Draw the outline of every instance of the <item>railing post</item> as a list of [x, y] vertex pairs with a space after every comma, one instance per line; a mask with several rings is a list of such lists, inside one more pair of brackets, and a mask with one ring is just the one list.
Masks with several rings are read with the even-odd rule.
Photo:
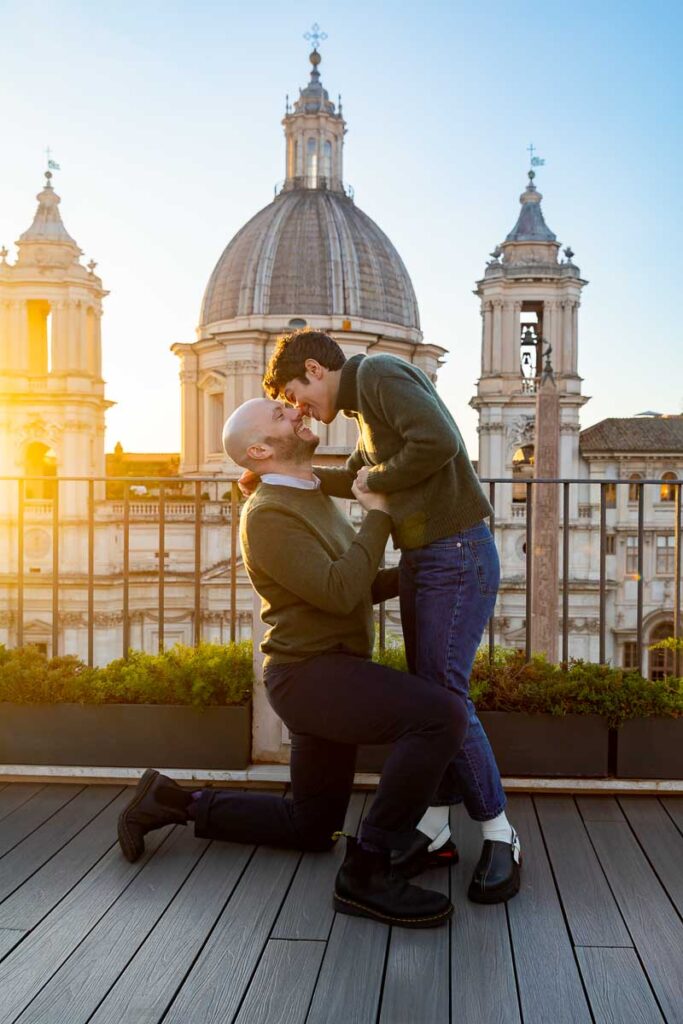
[[[675, 490], [675, 514], [674, 537], [674, 639], [680, 642], [681, 638], [681, 587], [682, 565], [682, 524], [681, 520], [682, 512], [683, 483], [678, 483]], [[677, 648], [674, 652], [674, 673], [677, 678], [681, 676], [683, 659], [681, 655], [681, 650]]]
[[18, 572], [17, 587], [17, 627], [16, 634], [18, 647], [23, 647], [24, 601], [24, 513], [25, 491], [25, 481], [21, 478], [18, 482], [18, 503], [17, 516], [18, 536], [17, 559]]
[[52, 552], [52, 656], [56, 657], [59, 653], [59, 478], [55, 478], [54, 485], [52, 514], [52, 531], [53, 535]]
[[130, 645], [129, 585], [130, 565], [130, 518], [129, 485], [125, 482], [123, 493], [123, 571], [122, 632], [123, 657], [127, 659]]
[[93, 668], [94, 660], [94, 545], [95, 541], [94, 522], [94, 482], [91, 478], [88, 482], [88, 553], [87, 576], [88, 599], [87, 618], [88, 625], [87, 629], [88, 635], [88, 665]]
[[599, 539], [599, 663], [605, 665], [606, 606], [606, 486], [603, 481], [600, 485], [600, 516]]
[[201, 490], [201, 481], [195, 481], [194, 506], [195, 511], [194, 516], [194, 643], [196, 647], [201, 641], [201, 527], [202, 523]]
[[637, 536], [638, 540], [637, 551], [637, 591], [636, 646], [638, 672], [643, 676], [643, 642], [642, 638], [643, 616], [643, 583], [644, 527], [644, 483], [638, 483], [638, 531]]
[[532, 525], [533, 511], [533, 499], [532, 494], [533, 486], [531, 481], [526, 482], [526, 581], [525, 606], [526, 610], [525, 631], [525, 654], [527, 661], [530, 661], [532, 652], [531, 647], [532, 585], [533, 581], [533, 529]]
[[164, 600], [165, 568], [165, 487], [161, 484], [159, 490], [159, 548], [158, 605], [158, 648], [160, 654], [164, 652], [164, 619], [165, 615]]
[[[495, 605], [489, 621], [488, 628], [488, 655], [490, 665], [493, 661], [495, 656]], [[489, 527], [495, 543], [495, 533], [496, 529], [495, 512], [495, 481], [489, 481], [489, 501], [493, 511], [492, 512], [489, 519]]]
[[563, 484], [563, 533], [562, 537], [563, 547], [563, 570], [562, 593], [562, 663], [566, 666], [569, 661], [568, 607], [569, 595], [569, 542], [570, 538], [569, 529], [570, 504], [569, 500], [570, 496], [569, 492], [570, 484], [566, 480]]
[[239, 493], [237, 481], [231, 481], [231, 549], [230, 584], [230, 640], [233, 644], [236, 640], [237, 604], [237, 557]]

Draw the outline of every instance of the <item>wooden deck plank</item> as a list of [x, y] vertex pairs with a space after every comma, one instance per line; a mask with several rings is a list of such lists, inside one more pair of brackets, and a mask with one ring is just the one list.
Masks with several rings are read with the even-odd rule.
[[542, 796], [533, 798], [574, 944], [584, 946], [629, 947], [633, 944], [593, 848], [581, 817], [571, 797], [558, 797]]
[[672, 819], [679, 831], [683, 834], [683, 797], [668, 797], [661, 798], [660, 802]]
[[44, 864], [76, 835], [114, 799], [120, 791], [116, 787], [94, 785], [86, 787], [51, 817], [5, 855], [0, 872], [0, 902]]
[[57, 785], [44, 787], [30, 799], [25, 801], [3, 820], [2, 830], [0, 832], [0, 857], [4, 855], [42, 824], [81, 791], [83, 787], [78, 785]]
[[176, 829], [115, 902], [17, 1020], [17, 1024], [85, 1024], [171, 902], [207, 848], [208, 840], [196, 840], [191, 830]]
[[451, 927], [451, 983], [452, 1021], [457, 1022], [492, 1022], [499, 1024], [520, 1024], [519, 1004], [506, 910], [504, 905], [481, 906], [467, 900], [467, 890], [482, 848], [481, 827], [471, 820], [462, 807], [451, 811], [452, 835], [460, 853], [460, 863], [451, 870], [452, 897], [455, 909]]
[[618, 821], [623, 822], [624, 819], [616, 799], [613, 797], [606, 797], [594, 796], [582, 797], [580, 796], [576, 798], [577, 805], [584, 821]]
[[325, 948], [324, 941], [271, 939], [268, 943], [234, 1024], [304, 1024]]
[[[448, 1024], [450, 1015], [449, 950], [449, 924], [434, 929], [414, 930], [392, 927], [381, 1001], [380, 1024], [396, 1024], [401, 1021], [418, 1021], [422, 1024]], [[449, 894], [450, 890], [449, 870], [445, 868], [424, 873], [414, 879], [415, 884]]]
[[90, 1024], [120, 1024], [124, 1021], [136, 1024], [156, 1024], [170, 1004], [227, 902], [253, 852], [253, 846], [213, 842], [161, 918], [94, 1014]]
[[110, 906], [133, 880], [168, 834], [168, 828], [151, 833], [147, 838], [147, 852], [135, 865], [124, 860], [118, 848], [111, 850], [93, 869], [27, 937], [0, 964], [0, 1024], [9, 1024], [14, 1021], [107, 911]]
[[342, 914], [336, 914], [306, 1024], [367, 1024], [376, 1020], [381, 995], [382, 979], [390, 928], [379, 923]]
[[650, 866], [627, 822], [587, 822], [587, 827], [651, 984], [663, 1009], [668, 1024], [683, 1024], [683, 956], [683, 924]]
[[[342, 837], [329, 853], [307, 853], [303, 856], [272, 933], [272, 938], [292, 939], [328, 940], [334, 914], [332, 898], [335, 877], [344, 857], [346, 843]], [[361, 817], [364, 801], [364, 794], [354, 793], [349, 804], [343, 830], [352, 834], [356, 833]]]
[[0, 905], [0, 927], [32, 929], [93, 867], [116, 843], [116, 823], [118, 815], [129, 799], [129, 792], [125, 790], [108, 805], [91, 822]]
[[34, 796], [45, 787], [39, 784], [18, 783], [5, 786], [0, 795], [0, 820], [13, 812], [18, 807]]
[[621, 807], [639, 842], [664, 888], [683, 918], [683, 838], [658, 800], [651, 797], [627, 797], [620, 800]]
[[596, 1024], [656, 1024], [663, 1019], [635, 951], [627, 948], [577, 948], [577, 957], [588, 994]]
[[27, 931], [19, 929], [8, 929], [0, 928], [0, 961], [22, 940], [27, 933]]
[[164, 1024], [221, 1024], [232, 1019], [238, 1008], [260, 957], [301, 855], [293, 851], [281, 851], [260, 847], [254, 855], [204, 947], [191, 973], [164, 1018]]
[[530, 797], [510, 797], [508, 815], [520, 835], [524, 860], [521, 892], [507, 904], [514, 951], [522, 1015], [525, 1024], [590, 1024], [591, 1018], [566, 925]]

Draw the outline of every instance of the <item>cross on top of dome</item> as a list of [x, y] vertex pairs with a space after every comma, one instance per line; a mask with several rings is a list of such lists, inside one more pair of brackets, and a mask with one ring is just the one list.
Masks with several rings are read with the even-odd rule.
[[317, 53], [319, 43], [326, 40], [328, 37], [326, 33], [320, 29], [320, 27], [317, 22], [312, 25], [311, 30], [303, 34], [303, 38], [312, 43], [313, 47], [313, 52]]

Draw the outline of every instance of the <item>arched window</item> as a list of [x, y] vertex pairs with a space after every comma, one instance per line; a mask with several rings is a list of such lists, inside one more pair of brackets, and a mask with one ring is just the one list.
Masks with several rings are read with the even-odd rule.
[[328, 184], [332, 176], [332, 145], [329, 141], [325, 141], [323, 145], [322, 162], [322, 176], [326, 179]]
[[314, 189], [317, 185], [318, 167], [318, 157], [317, 140], [312, 138], [307, 139], [306, 160], [306, 168], [307, 186]]
[[[649, 650], [649, 678], [653, 681], [661, 680], [673, 675], [674, 671], [674, 651], [665, 649]], [[673, 622], [662, 622], [653, 628], [649, 637], [649, 645], [673, 636], [674, 631]]]
[[526, 480], [533, 478], [534, 456], [534, 446], [530, 444], [518, 448], [513, 455], [512, 464], [513, 483], [512, 490], [512, 499], [513, 503], [526, 503]]
[[617, 492], [617, 485], [613, 482], [608, 482], [605, 486], [605, 502], [606, 508], [616, 508]]
[[678, 480], [676, 473], [670, 471], [664, 473], [661, 478], [662, 482], [660, 489], [660, 502], [673, 502], [675, 497], [675, 487], [674, 482]]
[[25, 474], [26, 478], [35, 477], [41, 477], [48, 478], [35, 480], [27, 479], [25, 485], [25, 498], [30, 499], [53, 499], [55, 483], [52, 478], [56, 477], [57, 461], [54, 450], [39, 442], [33, 442], [26, 448], [25, 461]]
[[51, 366], [51, 311], [49, 302], [45, 300], [28, 300], [26, 304], [26, 312], [28, 324], [28, 339], [29, 373], [33, 375], [44, 375], [50, 372]]
[[638, 485], [638, 481], [642, 480], [642, 475], [638, 473], [634, 473], [629, 476], [628, 499], [629, 503], [637, 503], [639, 499], [639, 493], [640, 489]]

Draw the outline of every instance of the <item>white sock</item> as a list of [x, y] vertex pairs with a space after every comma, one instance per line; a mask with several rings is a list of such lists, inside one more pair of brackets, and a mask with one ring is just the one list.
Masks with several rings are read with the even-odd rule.
[[497, 817], [490, 820], [481, 822], [482, 832], [484, 840], [498, 841], [507, 843], [511, 843], [516, 835], [503, 810]]
[[435, 807], [429, 807], [418, 824], [416, 828], [432, 840], [428, 848], [429, 852], [434, 852], [442, 847], [450, 837], [449, 812], [449, 806], [439, 806]]

